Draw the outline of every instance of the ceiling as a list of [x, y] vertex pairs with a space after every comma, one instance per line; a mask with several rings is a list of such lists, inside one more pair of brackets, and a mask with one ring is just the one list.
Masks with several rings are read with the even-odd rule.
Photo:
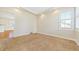
[[[45, 12], [48, 12], [51, 11], [55, 9], [55, 7], [21, 7], [20, 9], [18, 6], [17, 8], [0, 8], [0, 11], [1, 11], [0, 13], [2, 12], [3, 13], [4, 12], [4, 13], [8, 11], [8, 12], [13, 13], [15, 12], [15, 13], [18, 12], [18, 13], [21, 13], [21, 11], [19, 9], [23, 10], [31, 13], [35, 15], [41, 14]], [[14, 10], [12, 11], [12, 10]], [[4, 11], [6, 11], [4, 12]], [[15, 11], [17, 11], [15, 12]], [[11, 11], [10, 10], [11, 10]], [[14, 11], [14, 12], [13, 11]]]
[[24, 7], [24, 9], [34, 14], [40, 14], [53, 8], [51, 7]]

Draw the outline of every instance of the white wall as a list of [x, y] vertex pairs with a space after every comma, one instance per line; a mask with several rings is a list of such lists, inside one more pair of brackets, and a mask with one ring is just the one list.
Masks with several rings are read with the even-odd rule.
[[[79, 39], [76, 39], [74, 30], [73, 29], [71, 30], [59, 30], [58, 24], [59, 25], [58, 23], [59, 21], [58, 15], [60, 15], [58, 14], [66, 10], [74, 11], [73, 10], [73, 8], [60, 8], [62, 9], [58, 9], [54, 11], [52, 11], [49, 13], [44, 13], [43, 15], [39, 15], [38, 18], [38, 22], [37, 20], [38, 26], [38, 33], [41, 33], [54, 36], [60, 37], [72, 40], [77, 41], [79, 44], [78, 40], [79, 42]], [[74, 19], [72, 16], [72, 21]], [[71, 15], [74, 16], [74, 14]], [[58, 11], [57, 12], [57, 10], [58, 10]], [[77, 34], [77, 36], [78, 36], [78, 35]]]
[[18, 36], [31, 33], [31, 32], [35, 33], [36, 31], [36, 17], [34, 15], [27, 13], [25, 14], [18, 15], [15, 21], [16, 26], [15, 29], [14, 36]]
[[15, 26], [16, 24], [15, 29], [14, 36], [19, 36], [28, 34], [32, 32], [32, 33], [36, 33], [36, 16], [31, 14], [27, 12], [23, 12], [22, 10], [22, 13], [17, 15], [16, 19], [15, 20]]

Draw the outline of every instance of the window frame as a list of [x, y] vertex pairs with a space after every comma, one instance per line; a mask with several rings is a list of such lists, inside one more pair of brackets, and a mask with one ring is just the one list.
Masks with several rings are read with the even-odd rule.
[[[73, 14], [72, 16], [73, 12], [69, 10], [70, 11], [66, 11], [60, 12], [58, 19], [59, 19], [59, 27], [58, 25], [59, 29], [60, 30], [72, 30], [73, 28], [73, 22], [72, 24], [73, 20]], [[61, 14], [62, 14], [67, 12], [68, 14], [68, 12], [72, 14], [70, 14], [71, 16], [70, 17], [72, 18], [68, 19], [62, 19], [61, 18]], [[65, 23], [66, 22], [63, 23], [62, 20], [64, 21], [67, 20], [71, 20], [71, 21], [70, 25], [69, 23], [70, 27], [71, 28], [63, 27], [61, 27], [62, 22], [63, 24], [64, 24], [65, 27], [65, 24], [67, 25], [69, 24]]]

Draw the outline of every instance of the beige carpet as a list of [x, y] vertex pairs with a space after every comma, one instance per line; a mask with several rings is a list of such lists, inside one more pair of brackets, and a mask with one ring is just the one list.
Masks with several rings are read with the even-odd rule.
[[61, 38], [54, 37], [46, 35], [40, 34], [30, 34], [32, 35], [27, 35], [19, 37], [12, 39], [12, 41], [8, 43], [4, 49], [2, 50], [7, 51], [78, 51], [79, 50], [79, 46], [77, 46], [77, 45], [74, 41]]

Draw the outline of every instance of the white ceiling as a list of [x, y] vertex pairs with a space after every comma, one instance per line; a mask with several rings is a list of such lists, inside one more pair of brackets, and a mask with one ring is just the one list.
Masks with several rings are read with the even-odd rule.
[[52, 8], [53, 7], [24, 7], [24, 9], [32, 13], [36, 14], [40, 14]]

